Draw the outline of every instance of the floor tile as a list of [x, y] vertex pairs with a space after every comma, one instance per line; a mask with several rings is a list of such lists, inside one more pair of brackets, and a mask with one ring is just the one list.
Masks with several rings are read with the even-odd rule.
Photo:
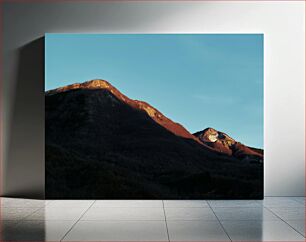
[[173, 207], [184, 208], [193, 207], [198, 208], [205, 207], [209, 207], [206, 201], [204, 200], [164, 200], [164, 207]]
[[284, 207], [279, 208], [271, 207], [270, 210], [282, 219], [287, 220], [301, 220], [305, 219], [305, 208], [303, 207], [288, 207], [284, 208]]
[[78, 220], [84, 213], [87, 209], [87, 208], [80, 207], [64, 208], [46, 208], [48, 207], [40, 209], [31, 215], [27, 217], [26, 216], [26, 220]]
[[210, 208], [165, 208], [166, 217], [167, 221], [174, 220], [217, 220], [216, 216]]
[[96, 200], [92, 207], [94, 208], [97, 207], [107, 207], [105, 208], [112, 207], [123, 207], [127, 208], [131, 207], [132, 208], [137, 207], [135, 208], [146, 207], [156, 207], [158, 208], [163, 207], [162, 200]]
[[269, 207], [303, 207], [304, 205], [296, 200], [292, 197], [265, 197], [264, 202], [263, 201], [264, 206]]
[[96, 201], [94, 200], [50, 200], [50, 201], [47, 205], [48, 208], [69, 208], [73, 207], [80, 208], [88, 208]]
[[82, 218], [81, 220], [135, 220], [165, 220], [163, 208], [90, 208], [85, 214]]
[[10, 198], [0, 198], [1, 208], [7, 207], [10, 208], [17, 208], [15, 207], [24, 208], [30, 207], [37, 208], [44, 207], [48, 202], [49, 201], [42, 200], [28, 199]]
[[305, 197], [292, 197], [293, 199], [305, 206]]
[[305, 236], [305, 220], [287, 220], [284, 222], [286, 222], [296, 230]]
[[228, 237], [214, 214], [216, 214], [233, 240], [280, 241], [304, 241], [305, 231], [305, 197], [267, 197], [264, 202], [256, 200], [209, 200], [208, 203], [204, 200], [146, 200], [42, 200], [1, 198], [1, 211], [0, 232], [2, 240], [40, 240], [59, 241], [69, 230], [73, 224], [77, 223], [64, 239], [80, 241], [84, 240], [133, 241], [168, 241], [164, 212], [165, 210], [170, 238], [173, 241], [227, 241]]
[[66, 234], [73, 225], [74, 221], [52, 221], [34, 220], [36, 221], [30, 220], [25, 220], [15, 226], [15, 227], [11, 229], [11, 233], [7, 234], [4, 236], [6, 240], [27, 241], [44, 241], [42, 240], [51, 241], [60, 241], [62, 237]]
[[64, 239], [64, 241], [168, 241], [166, 226], [165, 221], [79, 221], [67, 235]]
[[33, 207], [25, 208], [13, 208], [3, 207], [5, 208], [1, 208], [1, 217], [0, 215], [1, 220], [19, 220], [23, 219], [28, 216], [30, 215], [39, 209], [40, 208], [31, 208]]
[[215, 221], [167, 221], [168, 229], [169, 233], [170, 241], [230, 241], [228, 237], [222, 228], [219, 222]]
[[263, 205], [263, 201], [261, 200], [207, 200], [208, 204], [212, 207], [262, 207]]
[[222, 224], [232, 240], [235, 241], [304, 241], [304, 237], [298, 233], [288, 225], [282, 221], [221, 221]]
[[217, 217], [221, 220], [279, 220], [279, 218], [273, 214], [273, 213], [264, 208], [213, 208], [214, 211]]

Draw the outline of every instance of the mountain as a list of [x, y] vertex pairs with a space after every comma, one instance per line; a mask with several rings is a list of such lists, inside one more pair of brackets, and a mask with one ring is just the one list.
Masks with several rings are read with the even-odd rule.
[[238, 142], [226, 134], [222, 132], [216, 130], [212, 128], [207, 128], [202, 131], [197, 132], [193, 134], [196, 137], [204, 144], [209, 146], [213, 148], [215, 151], [223, 153], [228, 155], [233, 156], [239, 159], [249, 160], [252, 159], [255, 161], [262, 162], [263, 160], [263, 150], [258, 149], [246, 146], [242, 143]]
[[94, 80], [83, 83], [79, 83], [70, 85], [52, 90], [46, 92], [46, 95], [52, 95], [58, 93], [64, 92], [69, 90], [82, 89], [101, 89], [108, 90], [112, 94], [119, 100], [124, 103], [134, 108], [145, 112], [156, 122], [171, 132], [179, 136], [186, 138], [193, 139], [197, 141], [199, 140], [188, 132], [183, 126], [178, 123], [173, 122], [173, 121], [166, 117], [160, 112], [156, 109], [147, 103], [142, 101], [137, 100], [133, 100], [124, 95], [118, 90], [114, 87], [108, 82], [104, 80]]
[[45, 131], [46, 193], [46, 198], [99, 198], [116, 199], [120, 198], [137, 199], [173, 199], [214, 198], [262, 198], [263, 192], [263, 168], [262, 163], [244, 159], [218, 151], [211, 145], [203, 142], [200, 136], [191, 134], [181, 125], [172, 121], [150, 105], [144, 102], [128, 98], [105, 80], [95, 80], [83, 83], [70, 85], [45, 92]]

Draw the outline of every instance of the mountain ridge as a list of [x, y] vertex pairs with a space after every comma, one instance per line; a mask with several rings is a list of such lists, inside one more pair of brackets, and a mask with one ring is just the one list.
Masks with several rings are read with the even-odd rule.
[[[119, 99], [134, 108], [140, 109], [147, 113], [150, 117], [160, 125], [167, 129], [176, 135], [186, 138], [192, 139], [209, 149], [225, 154], [230, 155], [236, 154], [236, 157], [243, 158], [248, 155], [253, 156], [263, 157], [263, 154], [261, 153], [261, 149], [257, 148], [249, 147], [245, 145], [238, 142], [226, 134], [222, 132], [216, 130], [210, 127], [208, 127], [201, 131], [196, 132], [192, 134], [181, 124], [173, 121], [160, 112], [160, 111], [144, 101], [136, 100], [130, 98], [125, 95], [107, 81], [102, 79], [96, 79], [88, 81], [81, 83], [76, 83], [53, 89], [45, 92], [46, 96], [57, 94], [79, 89], [90, 90], [104, 89], [109, 91]], [[225, 138], [218, 139], [213, 135], [217, 135], [216, 134]], [[211, 140], [212, 137], [215, 137], [214, 140]]]
[[[259, 159], [242, 159], [219, 152], [201, 142], [175, 133], [171, 123], [170, 128], [155, 121], [155, 111], [151, 117], [139, 103], [124, 96], [111, 87], [104, 88], [106, 82], [91, 82], [84, 85], [79, 84], [48, 91], [45, 95], [45, 153], [46, 175], [46, 198], [85, 199], [181, 199], [214, 198], [262, 198], [263, 178], [263, 166]], [[171, 122], [166, 118], [161, 121]]]
[[60, 93], [78, 89], [105, 89], [109, 91], [118, 98], [122, 101], [126, 103], [135, 108], [140, 109], [144, 111], [154, 120], [162, 126], [166, 128], [172, 132], [177, 135], [185, 138], [189, 138], [201, 143], [198, 139], [194, 136], [185, 128], [180, 124], [173, 121], [164, 115], [158, 110], [146, 102], [143, 101], [130, 99], [130, 98], [123, 94], [116, 88], [107, 81], [100, 79], [96, 79], [82, 83], [77, 83], [47, 91], [46, 94], [48, 96]]

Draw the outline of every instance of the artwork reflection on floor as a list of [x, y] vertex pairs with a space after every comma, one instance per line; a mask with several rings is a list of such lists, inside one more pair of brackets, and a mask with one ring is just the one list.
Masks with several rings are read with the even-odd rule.
[[45, 151], [46, 173], [46, 198], [124, 199], [238, 199], [262, 199], [263, 193], [263, 35], [223, 34], [218, 35], [204, 34], [160, 34], [146, 35], [140, 34], [122, 35], [110, 34], [47, 34], [45, 40], [45, 110], [46, 144]]

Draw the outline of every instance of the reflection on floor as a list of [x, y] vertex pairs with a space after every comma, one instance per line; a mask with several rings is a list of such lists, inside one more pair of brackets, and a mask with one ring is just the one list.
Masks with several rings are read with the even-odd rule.
[[1, 241], [23, 240], [48, 241], [244, 241], [305, 241], [305, 197], [266, 197], [264, 201], [230, 200], [179, 200], [83, 200], [36, 200], [5, 198], [1, 198], [0, 223]]

